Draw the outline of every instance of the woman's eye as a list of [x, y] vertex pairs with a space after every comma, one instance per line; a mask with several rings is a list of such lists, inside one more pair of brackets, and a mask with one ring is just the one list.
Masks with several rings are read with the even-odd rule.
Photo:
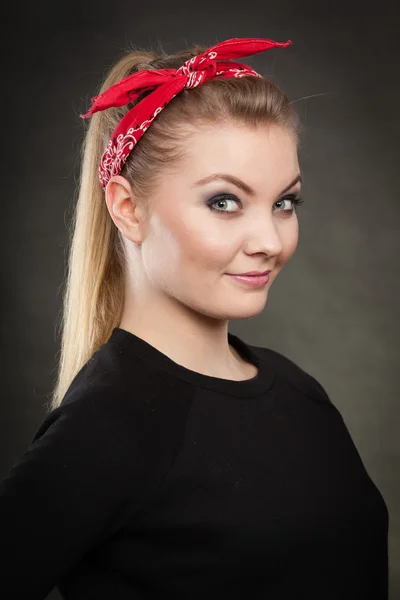
[[[210, 210], [221, 213], [226, 213], [230, 214], [239, 211], [235, 210], [226, 210], [223, 208], [229, 202], [238, 204], [242, 205], [239, 199], [232, 195], [225, 194], [221, 194], [214, 197], [207, 201], [206, 203]], [[278, 205], [278, 212], [280, 212], [292, 214], [297, 206], [301, 205], [305, 201], [294, 194], [291, 194], [277, 201], [274, 205]], [[281, 206], [285, 207], [285, 202], [289, 203], [289, 207], [280, 209]], [[218, 208], [215, 206], [219, 206]]]
[[292, 213], [294, 212], [296, 207], [300, 206], [304, 201], [302, 198], [298, 197], [294, 194], [291, 194], [274, 203], [277, 204], [282, 203], [286, 201], [292, 204], [292, 207], [289, 207], [289, 210], [284, 210], [280, 212], [287, 212]]
[[[234, 210], [226, 210], [220, 207], [223, 206], [230, 202], [238, 204], [237, 203], [241, 204], [239, 200], [233, 196], [229, 196], [225, 194], [226, 195], [220, 195], [209, 200], [205, 203], [209, 206], [210, 210], [217, 212], [229, 212], [227, 213], [235, 212], [239, 212]], [[217, 208], [213, 205], [219, 206], [219, 208]]]

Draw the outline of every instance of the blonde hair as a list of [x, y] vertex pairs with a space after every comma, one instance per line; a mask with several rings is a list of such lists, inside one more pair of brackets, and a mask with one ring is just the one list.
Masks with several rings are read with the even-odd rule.
[[[124, 114], [149, 92], [145, 92], [134, 102], [122, 107], [108, 109], [94, 114], [90, 119], [82, 149], [82, 162], [79, 191], [69, 230], [69, 251], [62, 307], [58, 326], [61, 340], [56, 381], [49, 404], [50, 410], [58, 407], [73, 380], [82, 367], [109, 338], [113, 329], [121, 322], [124, 303], [125, 277], [125, 256], [123, 236], [110, 217], [99, 178], [99, 161], [113, 131]], [[265, 77], [246, 76], [238, 78], [213, 79], [195, 88], [182, 90], [157, 116], [129, 156], [121, 174], [128, 179], [137, 197], [143, 200], [147, 210], [150, 205], [151, 195], [166, 168], [179, 168], [179, 160], [184, 154], [187, 126], [192, 127], [227, 122], [251, 126], [277, 124], [292, 131], [297, 145], [301, 127], [299, 118], [288, 98], [276, 83]], [[128, 52], [111, 68], [98, 93], [102, 92], [129, 74], [144, 69], [177, 68], [190, 58], [208, 49], [197, 45], [172, 55], [150, 51], [136, 50]]]

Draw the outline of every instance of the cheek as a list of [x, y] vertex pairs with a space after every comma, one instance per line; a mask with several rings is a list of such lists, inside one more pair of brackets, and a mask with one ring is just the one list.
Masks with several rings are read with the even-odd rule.
[[187, 212], [184, 219], [170, 219], [166, 224], [161, 237], [165, 237], [167, 243], [163, 244], [163, 252], [172, 260], [177, 268], [188, 269], [194, 266], [206, 270], [214, 271], [223, 268], [229, 262], [234, 251], [232, 236], [228, 236], [210, 220], [201, 215]]
[[188, 266], [193, 265], [212, 271], [218, 271], [229, 263], [234, 252], [232, 240], [227, 242], [220, 234], [214, 233], [210, 231], [193, 231], [187, 240], [184, 261]]
[[279, 264], [281, 267], [291, 258], [295, 251], [298, 244], [299, 230], [297, 217], [291, 221], [290, 226], [282, 228], [280, 237], [281, 237], [282, 250], [279, 256]]
[[221, 242], [221, 237], [211, 231], [199, 222], [194, 223], [186, 219], [171, 218], [171, 215], [153, 215], [151, 221], [147, 237], [142, 247], [142, 253], [143, 267], [149, 279], [154, 285], [172, 293], [179, 281], [192, 281], [195, 286], [200, 271], [214, 270], [224, 259], [227, 250]]

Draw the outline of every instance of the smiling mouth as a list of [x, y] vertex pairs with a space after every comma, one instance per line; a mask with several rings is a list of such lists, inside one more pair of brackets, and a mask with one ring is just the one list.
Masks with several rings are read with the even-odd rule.
[[270, 272], [268, 272], [264, 275], [260, 275], [244, 276], [242, 275], [226, 274], [236, 281], [242, 284], [249, 285], [249, 286], [258, 287], [266, 285], [269, 281], [270, 277]]

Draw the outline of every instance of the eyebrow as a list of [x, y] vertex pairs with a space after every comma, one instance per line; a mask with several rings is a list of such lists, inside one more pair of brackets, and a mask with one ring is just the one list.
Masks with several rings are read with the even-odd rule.
[[[224, 180], [229, 182], [241, 189], [246, 193], [251, 196], [255, 196], [255, 190], [248, 185], [240, 179], [234, 176], [229, 174], [220, 173], [216, 173], [199, 180], [193, 184], [193, 187], [201, 186], [214, 180]], [[280, 193], [283, 194], [291, 188], [298, 182], [302, 183], [302, 178], [299, 173], [294, 180]]]

